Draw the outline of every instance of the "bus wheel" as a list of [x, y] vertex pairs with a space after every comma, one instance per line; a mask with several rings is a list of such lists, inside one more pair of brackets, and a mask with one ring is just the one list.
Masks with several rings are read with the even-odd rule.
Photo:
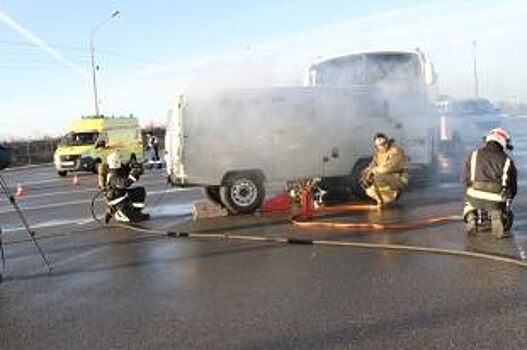
[[220, 186], [207, 186], [202, 188], [204, 197], [208, 200], [216, 204], [223, 206], [223, 204], [221, 200], [220, 191]]
[[67, 171], [57, 171], [57, 174], [62, 177], [66, 177], [67, 175]]
[[221, 201], [229, 211], [232, 214], [240, 214], [252, 213], [262, 205], [265, 197], [265, 191], [262, 177], [252, 172], [238, 173], [231, 173], [224, 179], [223, 184], [220, 188], [220, 195]]

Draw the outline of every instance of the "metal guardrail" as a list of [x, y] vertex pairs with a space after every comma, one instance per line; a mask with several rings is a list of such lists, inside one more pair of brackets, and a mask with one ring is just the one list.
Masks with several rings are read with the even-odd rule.
[[47, 140], [37, 140], [16, 142], [12, 142], [7, 144], [12, 150], [12, 166], [32, 165], [36, 164], [49, 163], [53, 162], [53, 154], [59, 142], [59, 139], [51, 139]]
[[[12, 153], [12, 159], [11, 166], [19, 166], [45, 164], [53, 163], [53, 156], [56, 149], [60, 142], [60, 138], [46, 138], [48, 139], [36, 140], [30, 140], [7, 142], [3, 144], [10, 148]], [[145, 151], [147, 148], [147, 139], [146, 134], [153, 134], [157, 139], [160, 146], [160, 152], [161, 154], [164, 144], [165, 130], [161, 128], [156, 128], [152, 129], [142, 130]]]

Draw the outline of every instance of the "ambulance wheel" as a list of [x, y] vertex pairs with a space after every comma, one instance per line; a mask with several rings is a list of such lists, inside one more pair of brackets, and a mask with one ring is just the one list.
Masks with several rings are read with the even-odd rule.
[[238, 173], [232, 173], [226, 176], [220, 189], [220, 195], [221, 201], [231, 214], [244, 214], [251, 213], [258, 209], [263, 203], [265, 196], [265, 190], [263, 184], [263, 176], [259, 176], [257, 173], [249, 172], [242, 172]]
[[360, 182], [362, 171], [370, 164], [371, 160], [370, 158], [362, 158], [357, 161], [353, 168], [351, 172], [350, 179], [350, 186], [353, 193], [360, 199], [367, 199], [369, 198], [366, 193]]
[[57, 171], [57, 174], [61, 177], [66, 177], [67, 175], [67, 171]]
[[221, 200], [220, 191], [220, 186], [205, 186], [207, 187], [203, 187], [203, 194], [206, 199], [216, 204], [223, 206], [223, 204]]

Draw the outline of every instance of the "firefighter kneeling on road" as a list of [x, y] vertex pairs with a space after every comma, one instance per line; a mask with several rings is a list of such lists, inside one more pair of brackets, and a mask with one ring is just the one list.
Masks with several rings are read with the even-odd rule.
[[372, 161], [367, 168], [363, 171], [361, 181], [365, 189], [367, 195], [376, 201], [378, 205], [384, 205], [394, 201], [399, 198], [403, 189], [408, 183], [408, 162], [404, 151], [385, 135], [386, 134], [378, 133], [374, 136], [374, 143], [375, 149]]
[[512, 150], [511, 139], [507, 131], [501, 128], [497, 128], [490, 131], [486, 137], [485, 146], [477, 150], [473, 150], [465, 162], [461, 176], [461, 179], [467, 187], [463, 212], [464, 218], [466, 224], [465, 229], [466, 233], [471, 235], [477, 232], [478, 224], [481, 220], [481, 212], [486, 213], [486, 217], [490, 219], [492, 234], [497, 238], [510, 237], [508, 230], [512, 224], [512, 213], [509, 206], [517, 192], [517, 172], [514, 162], [505, 150]]
[[107, 158], [107, 166], [101, 165], [99, 173], [99, 186], [104, 193], [109, 209], [105, 216], [105, 223], [108, 223], [113, 215], [118, 222], [128, 222], [133, 223], [147, 220], [150, 218], [149, 214], [141, 213], [145, 205], [146, 192], [144, 187], [130, 187], [138, 180], [143, 171], [141, 164], [122, 164], [119, 154], [113, 151]]

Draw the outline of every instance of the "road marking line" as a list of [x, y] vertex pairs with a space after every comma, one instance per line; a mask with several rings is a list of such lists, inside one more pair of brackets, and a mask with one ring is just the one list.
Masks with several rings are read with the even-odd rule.
[[[74, 201], [63, 202], [55, 203], [51, 203], [43, 205], [29, 206], [20, 206], [20, 209], [24, 211], [38, 210], [43, 209], [60, 207], [67, 206], [82, 204], [86, 204], [91, 203], [91, 197], [90, 199], [86, 199]], [[146, 196], [159, 195], [165, 193], [170, 193], [190, 191], [196, 188], [173, 188], [169, 189], [157, 191], [149, 191]], [[15, 211], [13, 207], [7, 206], [0, 210], [0, 214], [10, 213]], [[99, 199], [95, 202], [100, 202], [103, 200]]]

